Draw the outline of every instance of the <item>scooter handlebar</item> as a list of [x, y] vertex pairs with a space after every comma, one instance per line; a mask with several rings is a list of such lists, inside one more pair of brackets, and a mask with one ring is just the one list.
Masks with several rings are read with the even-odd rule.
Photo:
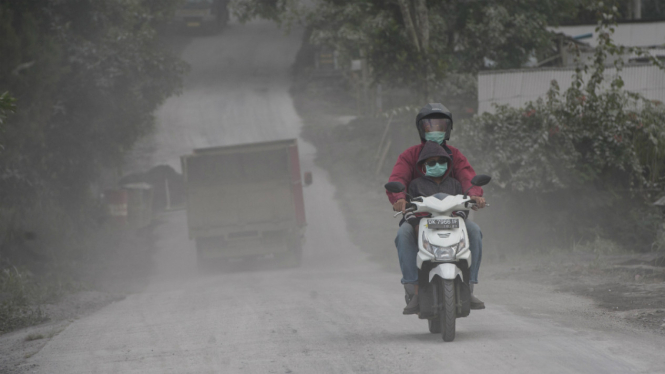
[[408, 212], [412, 212], [416, 210], [418, 208], [414, 207], [406, 208], [404, 212], [398, 212], [393, 215], [393, 217], [397, 217], [400, 214], [404, 214]]

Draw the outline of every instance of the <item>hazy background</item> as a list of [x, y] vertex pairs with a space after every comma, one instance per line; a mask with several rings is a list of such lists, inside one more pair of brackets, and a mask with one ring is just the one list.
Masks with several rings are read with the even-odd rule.
[[[491, 207], [473, 215], [485, 234], [480, 290], [485, 301], [497, 307], [462, 324], [462, 343], [451, 355], [482, 351], [489, 360], [475, 363], [478, 370], [492, 368], [508, 353], [531, 352], [514, 369], [548, 368], [580, 372], [641, 370], [656, 372], [661, 364], [650, 352], [660, 341], [643, 331], [661, 331], [663, 298], [662, 212], [652, 203], [662, 197], [664, 114], [662, 103], [641, 91], [627, 90], [622, 71], [638, 66], [650, 75], [638, 78], [662, 91], [659, 45], [615, 45], [610, 36], [591, 46], [585, 37], [564, 33], [567, 25], [594, 24], [594, 40], [626, 27], [661, 27], [665, 7], [659, 1], [485, 1], [481, 2], [371, 1], [282, 2], [242, 0], [229, 3], [230, 21], [208, 30], [183, 29], [176, 16], [184, 1], [0, 0], [0, 331], [14, 340], [21, 361], [37, 354], [30, 363], [59, 372], [83, 372], [90, 367], [119, 372], [150, 369], [157, 373], [190, 362], [189, 370], [262, 372], [278, 366], [286, 372], [325, 366], [341, 371], [409, 371], [413, 359], [403, 346], [421, 348], [417, 369], [438, 369], [451, 356], [438, 357], [422, 321], [401, 319], [402, 295], [393, 240], [398, 227], [383, 189], [398, 154], [419, 141], [415, 125], [416, 110], [427, 102], [443, 102], [453, 113], [455, 123], [450, 144], [462, 150], [476, 171], [494, 177], [484, 191]], [[234, 272], [198, 273], [195, 245], [188, 237], [180, 157], [196, 149], [298, 137], [302, 172], [313, 172], [315, 182], [304, 190], [308, 225], [302, 268], [277, 269], [266, 259]], [[571, 83], [544, 78], [532, 103], [478, 113], [478, 98], [484, 92], [478, 76], [500, 77], [516, 70], [538, 73], [567, 72]], [[109, 213], [109, 190], [140, 181], [153, 187], [152, 212], [143, 224], [118, 224]], [[122, 298], [79, 323], [45, 330], [27, 339], [18, 328], [85, 315]], [[587, 297], [613, 313], [607, 320], [587, 299], [568, 299], [539, 284]], [[621, 333], [641, 343], [612, 361], [607, 356], [619, 348]], [[256, 361], [254, 355], [265, 350], [267, 359]], [[544, 336], [544, 345], [529, 339]], [[484, 349], [488, 337], [497, 342]]]

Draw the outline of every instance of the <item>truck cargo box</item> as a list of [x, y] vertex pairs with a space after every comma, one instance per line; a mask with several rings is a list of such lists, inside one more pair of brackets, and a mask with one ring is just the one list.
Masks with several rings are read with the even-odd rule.
[[201, 257], [241, 257], [273, 253], [277, 254], [297, 250], [306, 224], [301, 177], [296, 139], [200, 149], [181, 158], [186, 194], [188, 227], [190, 238], [196, 239]]

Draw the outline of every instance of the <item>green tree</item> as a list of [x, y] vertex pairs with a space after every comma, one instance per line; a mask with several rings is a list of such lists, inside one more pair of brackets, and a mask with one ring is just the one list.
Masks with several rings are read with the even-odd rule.
[[31, 0], [18, 2], [2, 0], [0, 4], [0, 26], [3, 36], [0, 46], [0, 86], [9, 88], [19, 100], [21, 111], [7, 121], [5, 128], [6, 149], [0, 158], [0, 166], [10, 171], [0, 180], [3, 204], [20, 201], [17, 196], [33, 199], [45, 191], [71, 205], [84, 201], [89, 186], [101, 169], [120, 166], [124, 152], [141, 136], [149, 131], [153, 122], [152, 111], [169, 96], [179, 91], [184, 66], [178, 58], [158, 45], [155, 23], [165, 18], [176, 2], [156, 2], [151, 0], [61, 1]]
[[0, 153], [0, 256], [4, 257], [13, 250], [12, 230], [42, 222], [40, 236], [49, 238], [50, 253], [55, 253], [54, 248], [66, 248], [68, 240], [94, 226], [95, 220], [90, 219], [93, 199], [91, 186], [104, 170], [116, 170], [121, 167], [124, 153], [142, 136], [151, 130], [154, 122], [153, 111], [168, 97], [179, 92], [186, 66], [177, 56], [160, 45], [156, 29], [159, 23], [170, 18], [180, 0], [21, 0], [0, 0], [0, 87], [16, 96], [17, 112], [3, 120], [0, 138], [4, 147]]
[[0, 152], [4, 151], [3, 138], [2, 133], [4, 128], [3, 125], [5, 120], [10, 113], [15, 113], [16, 107], [15, 103], [16, 99], [11, 96], [8, 92], [3, 92], [5, 93], [0, 94]]
[[0, 94], [0, 126], [3, 124], [5, 119], [10, 113], [14, 113], [16, 109], [15, 100], [8, 92], [3, 92], [5, 93]]
[[494, 68], [518, 68], [534, 54], [545, 53], [551, 46], [551, 35], [545, 28], [576, 12], [575, 0], [496, 0], [482, 1], [370, 0], [357, 1], [347, 0], [323, 0], [308, 8], [294, 0], [237, 0], [235, 10], [242, 20], [263, 17], [289, 24], [298, 19], [313, 28], [312, 40], [315, 44], [334, 46], [340, 54], [342, 61], [363, 57], [367, 59], [375, 82], [402, 87], [409, 87], [423, 99], [427, 99], [438, 89], [437, 85], [451, 73], [473, 74], [489, 65]]
[[519, 108], [498, 105], [494, 114], [485, 113], [461, 124], [460, 133], [464, 148], [472, 158], [476, 169], [489, 172], [493, 175], [492, 195], [524, 209], [513, 217], [527, 227], [547, 228], [549, 234], [538, 238], [541, 242], [546, 238], [559, 243], [582, 238], [593, 239], [599, 234], [617, 240], [633, 249], [649, 249], [656, 237], [660, 216], [650, 205], [665, 185], [665, 109], [662, 104], [623, 89], [623, 80], [619, 74], [624, 66], [622, 60], [617, 58], [611, 70], [606, 66], [607, 57], [625, 54], [627, 49], [614, 45], [611, 37], [618, 14], [617, 9], [606, 5], [596, 9], [600, 21], [595, 31], [600, 35], [599, 44], [591, 61], [577, 68], [572, 86], [563, 92], [554, 81], [546, 97]]
[[[603, 5], [616, 8], [616, 17], [617, 21], [627, 21], [636, 19], [635, 6], [637, 2], [641, 3], [641, 15], [640, 19], [645, 20], [662, 20], [665, 16], [665, 3], [661, 0], [604, 0]], [[563, 18], [562, 22], [566, 24], [595, 24], [597, 13], [592, 7], [589, 7], [589, 2], [582, 2], [578, 4], [574, 4], [578, 11], [570, 14]]]

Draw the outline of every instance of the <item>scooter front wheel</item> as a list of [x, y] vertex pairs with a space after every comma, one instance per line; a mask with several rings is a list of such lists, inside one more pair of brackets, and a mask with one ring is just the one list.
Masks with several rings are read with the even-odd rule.
[[439, 315], [440, 326], [442, 337], [445, 342], [449, 342], [453, 341], [455, 337], [456, 321], [456, 305], [455, 284], [454, 280], [445, 279], [441, 281], [442, 285], [442, 293], [443, 307]]

